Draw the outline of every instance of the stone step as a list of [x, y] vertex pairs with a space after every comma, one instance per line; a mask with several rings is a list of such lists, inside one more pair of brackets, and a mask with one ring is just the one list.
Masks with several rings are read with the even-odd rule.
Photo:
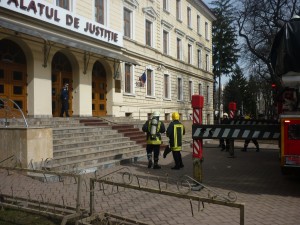
[[133, 141], [129, 141], [127, 137], [113, 137], [115, 138], [99, 140], [89, 141], [76, 142], [72, 143], [62, 144], [53, 144], [53, 151], [54, 153], [59, 150], [71, 149], [83, 147], [87, 148], [90, 147], [90, 148], [96, 146], [103, 146], [110, 145], [115, 146], [124, 145], [128, 143], [134, 143]]
[[97, 132], [110, 131], [112, 130], [111, 127], [107, 126], [103, 127], [93, 127], [95, 126], [90, 127], [86, 126], [81, 126], [83, 127], [70, 127], [54, 128], [53, 130], [53, 134], [55, 135], [59, 135], [73, 133], [77, 133], [88, 132], [86, 133]]
[[91, 153], [90, 157], [83, 157], [79, 155], [76, 157], [68, 157], [67, 160], [62, 160], [58, 157], [54, 157], [54, 160], [50, 163], [48, 163], [47, 168], [53, 170], [59, 170], [72, 171], [77, 170], [75, 171], [89, 170], [89, 172], [93, 172], [94, 169], [110, 164], [117, 164], [124, 160], [129, 160], [133, 159], [137, 157], [145, 157], [146, 154], [144, 149], [137, 145], [133, 145], [130, 149], [118, 149], [119, 153], [113, 152], [117, 149], [107, 149], [106, 154], [101, 154], [101, 152], [95, 153]]
[[100, 138], [105, 135], [116, 135], [116, 131], [114, 130], [110, 130], [106, 129], [108, 130], [91, 131], [93, 130], [86, 132], [68, 132], [62, 133], [56, 134], [58, 133], [53, 133], [53, 139], [55, 140], [57, 139], [68, 138], [87, 137], [92, 137], [96, 136]]

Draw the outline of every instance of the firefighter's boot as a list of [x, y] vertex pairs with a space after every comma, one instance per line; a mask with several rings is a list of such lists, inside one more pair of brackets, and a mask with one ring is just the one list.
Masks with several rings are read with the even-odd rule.
[[148, 168], [151, 168], [153, 164], [152, 157], [152, 152], [151, 154], [147, 154], [148, 164]]
[[259, 152], [260, 151], [259, 146], [257, 143], [256, 148], [256, 152]]
[[158, 160], [154, 160], [154, 164], [153, 169], [161, 169], [161, 167], [158, 163]]

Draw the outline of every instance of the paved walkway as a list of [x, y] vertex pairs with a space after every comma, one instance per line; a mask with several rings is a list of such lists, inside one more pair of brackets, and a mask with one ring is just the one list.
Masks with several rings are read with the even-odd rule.
[[[237, 203], [245, 203], [245, 224], [254, 225], [299, 225], [300, 217], [300, 176], [281, 176], [278, 158], [278, 149], [276, 145], [266, 144], [261, 144], [261, 151], [256, 153], [253, 143], [249, 144], [248, 152], [240, 152], [243, 142], [236, 142], [235, 158], [229, 158], [227, 152], [221, 152], [216, 141], [204, 145], [203, 184], [215, 192], [225, 196], [230, 191], [237, 193]], [[232, 225], [239, 224], [239, 209], [209, 204], [200, 205], [200, 209], [198, 212], [198, 202], [130, 189], [118, 188], [111, 186], [95, 185], [95, 206], [96, 212], [102, 211], [116, 214], [150, 224], [161, 225], [167, 224], [186, 225], [194, 224], [215, 225]], [[45, 183], [14, 173], [8, 176], [6, 170], [0, 170], [0, 193], [34, 199], [45, 202], [53, 202], [70, 206], [75, 206], [77, 186], [72, 179], [65, 178], [64, 182]], [[116, 182], [125, 174], [121, 172], [129, 170], [135, 175], [133, 183], [139, 181], [142, 186], [158, 189], [160, 184], [162, 189], [176, 190], [175, 184], [185, 175], [193, 177], [193, 173], [191, 149], [189, 148], [182, 152], [185, 167], [178, 171], [170, 170], [174, 163], [170, 153], [165, 160], [161, 157], [159, 162], [162, 166], [161, 170], [148, 169], [146, 160], [141, 160], [136, 163], [104, 169], [98, 173], [98, 177], [120, 170], [106, 177]], [[89, 179], [90, 175], [86, 175], [83, 185], [82, 207], [89, 208]], [[207, 190], [203, 190], [194, 193], [202, 197], [207, 197]]]

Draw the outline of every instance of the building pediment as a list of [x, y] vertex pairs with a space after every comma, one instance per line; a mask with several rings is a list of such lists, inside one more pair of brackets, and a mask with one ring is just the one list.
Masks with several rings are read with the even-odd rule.
[[143, 12], [150, 18], [153, 20], [157, 20], [156, 19], [158, 15], [153, 8], [154, 7], [145, 7], [144, 9], [143, 7]]
[[162, 27], [166, 30], [168, 31], [172, 30], [174, 26], [166, 21], [165, 20], [161, 20]]
[[186, 36], [184, 35], [186, 34], [182, 31], [176, 28], [175, 31], [175, 33], [182, 37]]
[[195, 41], [196, 40], [192, 37], [188, 35], [187, 34], [186, 38], [188, 41], [194, 43]]
[[139, 5], [138, 1], [136, 0], [123, 0], [124, 4], [132, 8], [137, 8]]

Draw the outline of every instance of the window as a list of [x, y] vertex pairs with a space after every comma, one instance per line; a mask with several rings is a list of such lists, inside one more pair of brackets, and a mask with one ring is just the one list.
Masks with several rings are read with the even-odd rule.
[[199, 48], [197, 51], [197, 64], [198, 68], [200, 68], [201, 70], [202, 66], [202, 52]]
[[201, 33], [200, 29], [201, 29], [200, 23], [201, 24], [200, 16], [198, 14], [197, 16], [197, 33], [199, 34]]
[[200, 82], [198, 85], [198, 94], [201, 95], [202, 95], [202, 84]]
[[209, 69], [209, 56], [207, 53], [205, 59], [206, 59], [205, 64], [205, 70], [208, 71], [209, 71], [210, 67]]
[[176, 16], [177, 20], [181, 20], [181, 0], [176, 0]]
[[124, 9], [124, 36], [131, 38], [131, 18], [132, 12], [129, 10], [125, 8]]
[[169, 44], [169, 34], [168, 32], [164, 30], [163, 33], [163, 52], [164, 54], [168, 54], [169, 52], [169, 46], [168, 48]]
[[70, 10], [70, 5], [69, 0], [56, 0], [56, 5], [67, 10]]
[[133, 93], [133, 82], [132, 67], [130, 64], [126, 63], [125, 64], [125, 93]]
[[191, 64], [192, 64], [192, 45], [190, 44], [188, 44], [188, 63]]
[[209, 86], [207, 86], [206, 97], [207, 106], [209, 103], [210, 105], [209, 96]]
[[184, 100], [183, 99], [183, 85], [182, 78], [178, 78], [177, 83], [178, 91], [177, 89], [178, 99], [180, 101]]
[[166, 99], [170, 99], [170, 76], [168, 74], [164, 74], [164, 98]]
[[151, 46], [152, 46], [152, 22], [151, 22], [148, 20], [147, 19], [145, 24], [146, 28], [145, 31], [146, 45]]
[[169, 0], [163, 0], [163, 9], [164, 11], [168, 11], [169, 9]]
[[205, 39], [208, 40], [209, 40], [208, 28], [208, 24], [209, 23], [205, 22]]
[[147, 83], [146, 81], [147, 89], [147, 96], [154, 96], [154, 84], [153, 75], [153, 71], [149, 69], [147, 69]]
[[189, 100], [191, 101], [192, 100], [193, 90], [193, 82], [191, 81], [189, 81]]
[[189, 6], [187, 9], [187, 23], [189, 28], [191, 28], [191, 9]]
[[106, 0], [95, 0], [95, 21], [99, 23], [104, 25], [105, 12], [105, 8], [104, 1]]
[[177, 59], [180, 60], [182, 59], [182, 43], [180, 38], [177, 38]]

